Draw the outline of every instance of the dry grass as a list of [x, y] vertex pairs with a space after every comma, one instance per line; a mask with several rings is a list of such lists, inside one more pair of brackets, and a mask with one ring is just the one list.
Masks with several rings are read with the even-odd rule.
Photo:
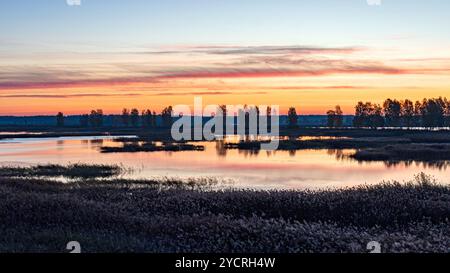
[[80, 180], [74, 183], [62, 184], [31, 177], [25, 178], [14, 178], [0, 177], [0, 252], [64, 252], [67, 241], [78, 240], [86, 252], [277, 252], [285, 253], [300, 252], [364, 252], [368, 241], [380, 241], [385, 252], [447, 252], [450, 247], [450, 187], [437, 185], [431, 178], [421, 174], [409, 183], [388, 182], [373, 186], [362, 186], [339, 190], [303, 191], [203, 190], [201, 185], [193, 188], [194, 180], [188, 184], [172, 181], [130, 181], [117, 179], [108, 181]]

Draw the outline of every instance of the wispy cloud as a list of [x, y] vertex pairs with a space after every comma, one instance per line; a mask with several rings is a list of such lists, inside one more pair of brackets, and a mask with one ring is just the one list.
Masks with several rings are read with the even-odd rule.
[[[204, 92], [163, 92], [152, 94], [154, 96], [194, 96], [213, 95], [247, 95], [250, 93], [246, 92], [239, 92], [219, 91], [206, 91]], [[256, 95], [268, 94], [264, 91], [258, 91], [256, 92], [251, 92], [251, 94]]]
[[369, 87], [363, 86], [347, 86], [341, 85], [343, 86], [280, 86], [270, 87], [271, 89], [278, 90], [312, 90], [331, 89], [366, 89]]
[[[196, 54], [231, 55], [262, 55], [285, 54], [307, 55], [310, 54], [348, 54], [365, 49], [362, 47], [328, 47], [306, 46], [294, 45], [296, 46], [222, 46], [191, 46], [171, 48], [164, 50], [159, 50], [135, 52], [133, 53], [141, 54], [152, 54], [156, 55], [173, 54], [185, 54], [187, 53]], [[132, 53], [134, 52], [127, 52]]]
[[[321, 77], [337, 75], [351, 75], [356, 76], [366, 74], [386, 75], [429, 74], [449, 73], [450, 68], [444, 65], [436, 66], [427, 66], [427, 59], [420, 63], [397, 65], [400, 63], [394, 61], [364, 58], [356, 52], [369, 49], [357, 47], [328, 47], [294, 46], [195, 46], [193, 47], [183, 47], [152, 52], [152, 54], [183, 53], [184, 55], [161, 60], [151, 58], [147, 61], [138, 58], [132, 61], [128, 59], [115, 62], [88, 63], [84, 66], [77, 63], [50, 65], [47, 69], [44, 65], [8, 66], [4, 65], [0, 67], [0, 90], [75, 88], [93, 88], [97, 87], [112, 88], [136, 85], [137, 86], [155, 85], [163, 81], [189, 80], [193, 81], [213, 79], [275, 78], [288, 77], [292, 78], [313, 77]], [[192, 56], [191, 53], [203, 54], [201, 56]]]
[[194, 69], [190, 71], [169, 72], [165, 72], [157, 78], [162, 79], [185, 79], [208, 78], [263, 78], [286, 77], [306, 77], [321, 76], [337, 74], [402, 74], [411, 73], [411, 71], [383, 66], [348, 66], [344, 67], [315, 69], [268, 68], [223, 68], [201, 69]]
[[94, 97], [120, 97], [127, 96], [125, 97], [134, 96], [141, 96], [142, 94], [133, 93], [115, 94], [89, 93], [91, 94], [60, 94], [62, 95], [54, 94], [16, 94], [4, 95], [0, 95], [0, 98], [41, 98], [43, 99], [54, 98], [58, 99], [63, 98], [73, 98]]
[[20, 81], [8, 82], [0, 82], [0, 89], [37, 89], [60, 88], [106, 87], [119, 86], [135, 84], [145, 84], [156, 83], [162, 80], [191, 79], [207, 79], [216, 78], [220, 79], [231, 78], [268, 78], [291, 77], [314, 77], [343, 74], [382, 74], [386, 75], [417, 74], [443, 72], [447, 70], [439, 71], [432, 69], [403, 69], [385, 66], [361, 66], [355, 65], [349, 66], [313, 69], [273, 68], [204, 68], [200, 69], [196, 68], [182, 70], [166, 71], [160, 71], [157, 76], [141, 77], [125, 77], [102, 79], [80, 80], [61, 80], [41, 82], [30, 81], [25, 78]]
[[304, 55], [309, 54], [349, 54], [362, 49], [363, 48], [351, 47], [324, 47], [302, 46], [248, 46], [250, 47], [217, 48], [203, 47], [205, 53], [225, 55], [253, 55], [258, 54], [262, 55], [283, 54], [300, 54]]

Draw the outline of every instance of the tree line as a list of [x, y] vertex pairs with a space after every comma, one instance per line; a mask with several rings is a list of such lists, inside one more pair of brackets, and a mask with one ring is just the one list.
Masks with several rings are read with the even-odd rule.
[[450, 102], [445, 98], [440, 97], [438, 98], [425, 98], [421, 101], [414, 102], [408, 99], [399, 101], [399, 100], [386, 99], [382, 105], [369, 102], [358, 102], [355, 108], [355, 116], [352, 124], [356, 127], [436, 127], [450, 126]]
[[[408, 99], [402, 100], [390, 99], [386, 99], [382, 105], [370, 102], [358, 102], [355, 108], [355, 113], [353, 121], [353, 127], [369, 127], [373, 128], [382, 127], [437, 127], [450, 126], [450, 101], [446, 98], [441, 97], [429, 99], [425, 98], [421, 101], [414, 102]], [[146, 128], [163, 127], [170, 127], [173, 121], [172, 117], [173, 109], [171, 105], [162, 110], [160, 114], [148, 109], [140, 111], [136, 108], [130, 109], [124, 108], [120, 117], [120, 122], [123, 127], [142, 127]], [[90, 114], [85, 114], [80, 117], [80, 125], [83, 127], [102, 127], [104, 115], [101, 109], [92, 110]], [[327, 111], [327, 127], [342, 127], [344, 124], [344, 114], [339, 104], [332, 110]], [[287, 118], [288, 125], [291, 129], [297, 127], [299, 117], [295, 107], [289, 107]], [[64, 126], [64, 114], [60, 111], [56, 116], [56, 120], [57, 126]], [[246, 125], [249, 118], [249, 113], [252, 108], [246, 106], [242, 111], [245, 111]], [[218, 106], [226, 117], [227, 110], [225, 105]], [[270, 122], [270, 116], [271, 110], [270, 107], [266, 110]], [[157, 117], [161, 117], [161, 124], [157, 125]], [[260, 110], [256, 107], [256, 112], [259, 118]]]
[[[159, 125], [165, 127], [170, 127], [172, 123], [172, 114], [173, 110], [172, 106], [168, 106], [162, 110], [162, 112], [158, 115], [155, 111], [151, 111], [150, 109], [143, 110], [140, 112], [137, 108], [130, 109], [124, 108], [120, 116], [120, 120], [119, 124], [123, 127], [136, 127], [153, 128], [158, 127], [157, 117], [160, 116], [163, 123]], [[80, 127], [92, 127], [96, 128], [104, 126], [104, 114], [102, 109], [91, 110], [90, 114], [85, 114], [81, 115], [80, 120]], [[64, 127], [64, 115], [61, 111], [56, 116], [56, 123], [58, 127]]]

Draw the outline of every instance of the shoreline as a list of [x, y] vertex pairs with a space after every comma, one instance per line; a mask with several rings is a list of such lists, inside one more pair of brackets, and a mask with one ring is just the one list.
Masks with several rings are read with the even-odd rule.
[[[323, 150], [350, 149], [356, 150], [354, 154], [348, 156], [348, 158], [362, 162], [385, 162], [389, 164], [395, 164], [403, 162], [419, 162], [437, 165], [450, 161], [450, 132], [411, 130], [371, 130], [355, 128], [351, 129], [298, 128], [294, 129], [284, 129], [280, 131], [280, 140], [277, 150], [288, 151], [315, 149]], [[104, 146], [99, 150], [103, 153], [126, 153], [149, 152], [159, 152], [204, 151], [204, 146], [196, 144], [200, 141], [172, 141], [170, 134], [170, 130], [161, 128], [157, 129], [147, 130], [140, 128], [133, 128], [124, 129], [110, 128], [111, 130], [72, 132], [65, 131], [55, 132], [32, 132], [25, 134], [21, 131], [17, 134], [0, 134], [0, 140], [11, 139], [32, 139], [67, 137], [86, 137], [90, 136], [109, 137], [116, 137], [115, 141], [121, 145], [116, 147]], [[224, 142], [223, 149], [234, 149], [246, 151], [260, 151], [263, 141], [259, 140], [252, 141]], [[125, 134], [134, 138], [123, 138]]]

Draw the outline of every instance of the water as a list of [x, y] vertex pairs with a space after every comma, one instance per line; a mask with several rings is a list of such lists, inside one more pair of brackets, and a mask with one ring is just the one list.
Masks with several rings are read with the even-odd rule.
[[9, 165], [60, 164], [78, 163], [101, 164], [120, 164], [127, 168], [133, 168], [133, 172], [125, 174], [126, 178], [142, 179], [147, 178], [176, 177], [181, 178], [204, 177], [213, 177], [228, 182], [232, 182], [235, 187], [248, 187], [258, 189], [297, 189], [353, 186], [366, 183], [371, 184], [394, 179], [400, 181], [410, 180], [416, 173], [423, 172], [434, 176], [441, 182], [448, 183], [450, 170], [445, 167], [426, 166], [419, 164], [389, 166], [383, 162], [367, 163], [360, 163], [346, 157], [353, 150], [304, 150], [292, 152], [286, 151], [267, 152], [263, 151], [256, 153], [248, 151], [230, 150], [224, 150], [221, 142], [207, 142], [197, 143], [205, 146], [205, 151], [134, 153], [103, 154], [99, 152], [100, 146], [117, 146], [122, 144], [113, 141], [112, 137], [96, 137], [29, 138], [0, 140], [0, 165]]

